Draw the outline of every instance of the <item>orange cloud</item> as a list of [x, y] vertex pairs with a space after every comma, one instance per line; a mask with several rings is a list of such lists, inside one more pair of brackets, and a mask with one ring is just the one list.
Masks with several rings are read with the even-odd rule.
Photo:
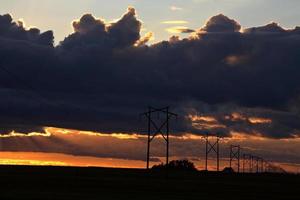
[[242, 114], [235, 112], [231, 114], [231, 120], [233, 121], [237, 121], [241, 120], [245, 121], [247, 118], [242, 115]]
[[17, 133], [13, 131], [14, 132], [12, 132], [8, 134], [3, 134], [5, 135], [0, 134], [0, 138], [5, 138], [20, 137], [32, 137], [36, 136], [49, 137], [51, 136], [51, 133], [48, 132], [44, 133], [36, 133], [36, 132], [25, 134]]
[[152, 41], [156, 38], [154, 38], [154, 33], [150, 32], [146, 33], [144, 37], [141, 38], [137, 41], [136, 42], [134, 46], [137, 46], [135, 47], [146, 45], [147, 42]]
[[249, 58], [248, 56], [242, 55], [231, 55], [227, 57], [226, 56], [225, 61], [226, 63], [231, 66], [236, 66], [242, 64], [244, 64]]
[[210, 116], [203, 116], [193, 115], [189, 115], [188, 118], [190, 118], [193, 122], [198, 121], [213, 122], [217, 122], [217, 121], [214, 117]]
[[89, 131], [81, 131], [77, 130], [65, 129], [52, 127], [49, 127], [45, 128], [46, 132], [50, 134], [70, 134], [85, 135], [90, 136], [107, 137], [111, 137], [119, 139], [138, 139], [144, 136], [137, 134], [133, 134], [115, 133], [107, 134], [95, 132]]
[[189, 115], [188, 117], [192, 122], [192, 126], [198, 129], [209, 129], [222, 128], [226, 128], [226, 126], [222, 124], [219, 123], [217, 119], [211, 116], [203, 116], [193, 115]]
[[272, 120], [271, 119], [263, 118], [255, 117], [252, 117], [248, 118], [249, 122], [253, 124], [268, 124], [272, 123]]
[[172, 27], [165, 29], [168, 33], [176, 34], [183, 33], [190, 33], [195, 32], [194, 30], [184, 26], [174, 26], [176, 27]]

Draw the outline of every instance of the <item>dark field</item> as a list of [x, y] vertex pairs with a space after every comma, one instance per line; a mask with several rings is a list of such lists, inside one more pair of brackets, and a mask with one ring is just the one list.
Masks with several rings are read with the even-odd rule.
[[52, 199], [70, 199], [75, 200], [104, 199], [136, 199], [140, 200], [149, 199], [157, 200], [159, 199], [166, 200], [168, 199], [173, 200], [178, 199], [182, 200], [189, 199], [237, 199], [241, 200], [248, 199], [262, 199], [266, 200], [279, 199], [283, 200], [292, 199], [300, 200], [300, 177], [295, 175], [255, 174], [231, 174], [204, 173], [170, 172], [168, 178], [166, 178], [166, 173], [148, 172], [144, 170], [128, 169], [85, 168], [51, 167], [4, 166], [0, 166], [0, 179], [1, 187], [0, 200], [21, 199], [39, 200]]

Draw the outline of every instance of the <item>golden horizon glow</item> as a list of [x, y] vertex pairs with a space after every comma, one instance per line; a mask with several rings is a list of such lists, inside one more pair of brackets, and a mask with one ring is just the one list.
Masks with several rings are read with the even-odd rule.
[[[145, 168], [145, 161], [141, 160], [131, 160], [112, 158], [95, 157], [85, 156], [77, 156], [65, 154], [55, 153], [28, 152], [1, 152], [0, 157], [0, 165], [8, 165], [31, 166], [50, 166], [73, 167], [97, 167], [120, 168], [126, 168], [141, 169]], [[287, 171], [295, 173], [299, 173], [300, 164], [290, 163], [277, 163], [279, 162], [273, 163], [279, 166], [283, 166]], [[204, 165], [205, 161], [204, 158], [200, 158], [196, 159], [190, 159], [195, 165], [198, 170], [204, 170]], [[216, 170], [215, 159], [209, 158], [208, 161], [208, 170]], [[221, 169], [228, 165], [228, 158], [220, 158], [220, 165]], [[155, 162], [151, 161], [150, 166], [163, 162], [165, 158], [163, 157], [157, 157], [162, 161]], [[171, 157], [171, 160], [177, 160], [181, 158], [175, 157]]]
[[[40, 151], [32, 152], [24, 150], [20, 150], [16, 152], [10, 152], [2, 151], [0, 154], [0, 165], [20, 165], [63, 166], [74, 166], [85, 167], [90, 166], [94, 167], [139, 168], [144, 168], [144, 161], [112, 158], [107, 158], [88, 156], [76, 156], [76, 152], [70, 151], [62, 151], [55, 146], [58, 144], [53, 144], [54, 149], [51, 149], [51, 136], [65, 141], [68, 144], [77, 145], [79, 152], [83, 149], [92, 147], [89, 155], [111, 155], [109, 156], [120, 155], [113, 153], [120, 149], [125, 152], [132, 153], [134, 148], [140, 152], [143, 151], [147, 135], [133, 134], [124, 134], [120, 133], [110, 134], [97, 133], [89, 131], [82, 131], [48, 127], [44, 130], [48, 138], [40, 137], [43, 134], [32, 134], [29, 136], [17, 134], [9, 137], [38, 137], [32, 139], [41, 144], [46, 144], [50, 147], [44, 152]], [[231, 136], [224, 138], [220, 141], [222, 145], [227, 145], [233, 143], [245, 144], [243, 148], [250, 152], [262, 150], [252, 145], [257, 143], [260, 144], [278, 143], [279, 139], [265, 138], [262, 134], [256, 133], [249, 135], [249, 133], [237, 132], [230, 132]], [[172, 144], [176, 145], [184, 143], [186, 145], [204, 144], [203, 136], [190, 133], [185, 133], [180, 135], [170, 135], [170, 139], [173, 141]], [[109, 149], [109, 145], [103, 148], [97, 148], [97, 145], [110, 143], [111, 140], [112, 144], [116, 144], [116, 151], [113, 149]], [[295, 142], [300, 141], [300, 138], [291, 138], [281, 140], [295, 145]], [[203, 169], [202, 167], [203, 161], [194, 161], [194, 159], [188, 156], [184, 156], [184, 158], [190, 158], [196, 164], [198, 169]], [[156, 146], [161, 151], [159, 143], [164, 142], [162, 136], [158, 135]], [[214, 121], [213, 118], [200, 118], [193, 118], [195, 119], [203, 119], [209, 121]], [[24, 144], [28, 144], [31, 140], [24, 138]], [[18, 140], [19, 144], [23, 144], [23, 140]], [[178, 153], [178, 149], [175, 148], [174, 152]], [[186, 155], [194, 155], [192, 150], [192, 152]], [[179, 153], [177, 158], [182, 158]], [[120, 140], [128, 140], [123, 143]], [[86, 143], [82, 142], [84, 140], [88, 140]], [[126, 148], [123, 144], [128, 144]], [[63, 153], [54, 153], [58, 151]], [[102, 152], [106, 152], [108, 154], [103, 154]], [[160, 160], [164, 161], [164, 157]], [[98, 152], [95, 154], [92, 152]], [[212, 165], [212, 170], [214, 169]]]
[[0, 159], [0, 165], [18, 165], [25, 166], [23, 165], [34, 166], [71, 166], [64, 162], [54, 161], [42, 161], [36, 160], [18, 159]]
[[[86, 167], [99, 167], [122, 168], [144, 168], [146, 162], [138, 160], [131, 160], [112, 158], [95, 157], [87, 156], [76, 156], [67, 154], [57, 153], [30, 152], [1, 152], [0, 157], [0, 165], [17, 165], [40, 166], [63, 166]], [[153, 164], [154, 162], [150, 162]]]

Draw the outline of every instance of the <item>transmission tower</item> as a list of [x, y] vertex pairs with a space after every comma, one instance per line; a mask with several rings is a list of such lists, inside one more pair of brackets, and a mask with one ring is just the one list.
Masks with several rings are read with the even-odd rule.
[[260, 172], [263, 173], [264, 171], [264, 162], [265, 162], [263, 158], [261, 158], [260, 161]]
[[253, 156], [250, 154], [243, 154], [243, 173], [246, 173], [246, 171], [250, 173], [252, 172], [253, 166]]
[[253, 156], [254, 162], [255, 160], [256, 173], [259, 173], [259, 164], [260, 158], [256, 156]]
[[[159, 109], [151, 107], [148, 107], [148, 111], [147, 112], [140, 114], [146, 117], [148, 121], [148, 130], [147, 151], [147, 159], [146, 168], [149, 169], [150, 157], [150, 147], [151, 143], [157, 135], [161, 135], [165, 141], [166, 143], [166, 166], [168, 166], [169, 162], [169, 134], [170, 126], [169, 128], [170, 123], [169, 122], [172, 117], [176, 117], [176, 119], [178, 115], [169, 111], [169, 107], [161, 108]], [[159, 123], [154, 120], [154, 116], [164, 115], [163, 121]]]
[[232, 162], [234, 162], [234, 160], [237, 164], [237, 170], [239, 174], [240, 170], [240, 149], [241, 151], [240, 145], [230, 145], [230, 168], [234, 168], [232, 166]]
[[[205, 169], [207, 172], [208, 168], [208, 157], [210, 153], [215, 153], [217, 162], [217, 171], [219, 171], [219, 143], [220, 137], [217, 135], [209, 135], [207, 134], [205, 138], [206, 142], [206, 152]], [[213, 142], [209, 139], [212, 138], [216, 139]]]

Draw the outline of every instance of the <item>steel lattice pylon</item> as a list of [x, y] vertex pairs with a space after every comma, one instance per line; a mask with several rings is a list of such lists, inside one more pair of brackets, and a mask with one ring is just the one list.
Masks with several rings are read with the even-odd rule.
[[250, 154], [243, 154], [243, 173], [249, 172], [250, 174], [253, 170], [253, 156]]
[[[217, 171], [219, 171], [219, 143], [220, 137], [217, 135], [209, 135], [207, 134], [205, 138], [206, 142], [206, 152], [205, 169], [207, 172], [208, 168], [208, 157], [211, 152], [215, 153], [217, 158]], [[212, 142], [211, 143], [210, 138], [215, 138], [214, 142]]]
[[[148, 128], [147, 153], [147, 159], [146, 168], [149, 169], [150, 155], [150, 146], [155, 137], [160, 134], [166, 142], [166, 166], [168, 166], [169, 160], [169, 131], [170, 127], [169, 126], [169, 122], [172, 117], [176, 117], [177, 119], [177, 114], [173, 113], [169, 111], [169, 107], [161, 108], [159, 109], [151, 107], [148, 107], [148, 111], [144, 113], [140, 114], [146, 117], [148, 121]], [[154, 114], [160, 115], [160, 114], [164, 116], [165, 117], [162, 123], [158, 124], [154, 119], [153, 120]]]
[[240, 170], [240, 152], [241, 148], [240, 145], [230, 145], [230, 168], [234, 168], [232, 166], [232, 164], [235, 160], [237, 163], [237, 170], [239, 174]]

